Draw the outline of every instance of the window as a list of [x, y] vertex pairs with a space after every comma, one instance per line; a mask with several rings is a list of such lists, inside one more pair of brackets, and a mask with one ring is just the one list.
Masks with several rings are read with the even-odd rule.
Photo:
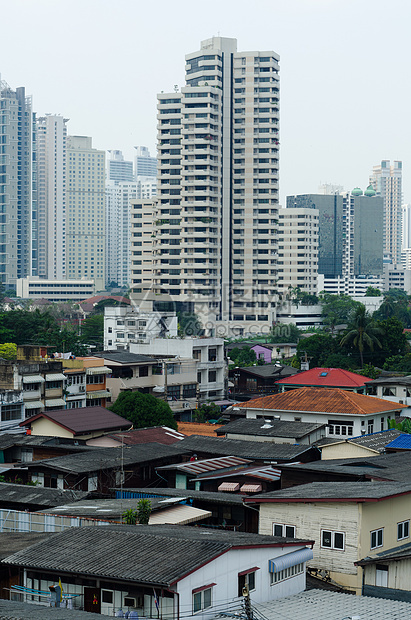
[[410, 522], [411, 521], [408, 520], [401, 522], [400, 521], [397, 525], [397, 540], [401, 540], [404, 539], [409, 538], [409, 528]]
[[384, 546], [383, 545], [383, 528], [380, 528], [380, 529], [372, 531], [371, 534], [371, 543], [370, 548], [373, 549]]
[[346, 421], [342, 422], [337, 420], [328, 420], [328, 435], [347, 436], [353, 436], [353, 422]]
[[202, 610], [210, 608], [212, 605], [212, 586], [216, 584], [211, 584], [211, 585], [196, 589], [192, 593], [193, 613], [196, 613]]
[[113, 604], [113, 591], [107, 590], [102, 590], [102, 597], [101, 599], [103, 603]]
[[273, 536], [286, 537], [295, 538], [296, 534], [295, 535], [296, 530], [295, 526], [291, 525], [283, 524], [273, 523]]
[[273, 585], [288, 578], [292, 577], [303, 572], [304, 572], [304, 563], [300, 563], [280, 571], [273, 573], [271, 571], [270, 575], [271, 585]]
[[373, 419], [369, 419], [367, 428], [368, 434], [372, 434], [374, 431], [374, 421]]
[[238, 574], [238, 595], [239, 597], [243, 596], [243, 589], [245, 585], [248, 585], [249, 592], [255, 590], [256, 571], [260, 569], [258, 567], [254, 567], [246, 571], [244, 571]]
[[181, 385], [169, 385], [167, 388], [167, 395], [168, 399], [175, 400], [179, 400], [180, 398]]
[[345, 536], [343, 532], [332, 531], [326, 530], [321, 530], [321, 547], [324, 548], [344, 550]]
[[18, 420], [22, 419], [22, 404], [11, 404], [9, 405], [3, 405], [0, 407], [1, 413], [1, 421], [7, 421]]
[[140, 367], [139, 368], [139, 377], [147, 377], [149, 373], [149, 367], [147, 366], [142, 366]]
[[208, 373], [208, 381], [211, 382], [215, 382], [217, 378], [217, 374], [216, 371], [212, 370], [211, 369]]

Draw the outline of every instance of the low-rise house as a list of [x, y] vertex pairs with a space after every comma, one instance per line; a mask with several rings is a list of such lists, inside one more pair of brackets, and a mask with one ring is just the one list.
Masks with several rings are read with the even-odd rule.
[[365, 385], [367, 394], [397, 402], [407, 407], [404, 411], [404, 415], [408, 415], [411, 410], [411, 376], [399, 376], [397, 377], [383, 377], [373, 380], [368, 380]]
[[254, 399], [242, 404], [247, 418], [256, 419], [272, 420], [277, 419], [281, 420], [327, 424], [327, 436], [338, 438], [352, 437], [363, 434], [368, 434], [389, 428], [389, 418], [393, 418], [405, 407], [397, 403], [341, 389], [304, 387], [264, 397]]
[[177, 526], [108, 526], [103, 529], [90, 527], [69, 529], [3, 559], [4, 565], [20, 568], [20, 586], [46, 590], [61, 579], [63, 591], [80, 595], [73, 600], [75, 607], [111, 616], [120, 608], [124, 610], [133, 609], [143, 616], [177, 620], [193, 615], [202, 620], [214, 615], [233, 602], [239, 603], [243, 598], [243, 586], [248, 585], [253, 603], [261, 602], [300, 592], [305, 589], [305, 564], [313, 555], [311, 537], [303, 540], [287, 537], [260, 536], [253, 534]]
[[66, 386], [66, 409], [88, 406], [101, 406], [105, 407], [107, 403], [111, 401], [111, 394], [107, 387], [106, 376], [111, 373], [111, 369], [103, 365], [100, 358], [96, 357], [80, 357], [73, 359], [63, 360], [63, 365], [64, 373], [67, 377]]
[[387, 451], [387, 447], [397, 438], [403, 434], [395, 428], [366, 435], [363, 435], [344, 440], [326, 444], [321, 446], [322, 460], [362, 457], [364, 458], [381, 454]]
[[302, 387], [317, 387], [338, 388], [355, 392], [365, 394], [367, 382], [372, 380], [362, 375], [346, 370], [338, 368], [324, 368], [316, 367], [287, 378], [282, 378], [277, 381], [281, 391], [285, 391]]
[[156, 467], [180, 461], [183, 455], [189, 455], [188, 451], [175, 445], [169, 446], [156, 443], [149, 443], [122, 447], [96, 448], [90, 449], [86, 452], [48, 459], [27, 464], [29, 479], [37, 484], [54, 488], [71, 489], [109, 493], [112, 488], [120, 485], [122, 480], [124, 487], [152, 485], [159, 482], [160, 478], [156, 472]]
[[399, 433], [397, 437], [393, 439], [390, 443], [386, 445], [386, 451], [387, 453], [407, 451], [407, 450], [411, 450], [411, 434]]
[[70, 439], [59, 437], [13, 434], [4, 434], [0, 436], [0, 468], [4, 470], [5, 464], [15, 464], [29, 462], [77, 452], [88, 449], [84, 441], [77, 439]]
[[229, 370], [229, 378], [233, 385], [231, 389], [232, 396], [244, 398], [259, 394], [269, 394], [276, 393], [280, 390], [276, 384], [278, 379], [295, 375], [299, 372], [297, 369], [277, 363], [275, 364], [268, 364], [261, 366], [256, 366], [240, 368], [233, 368]]
[[88, 440], [87, 446], [107, 447], [118, 447], [122, 445], [133, 445], [145, 443], [150, 443], [154, 442], [166, 445], [171, 445], [183, 439], [184, 435], [180, 432], [165, 426], [158, 426], [156, 427], [149, 427], [113, 433], [109, 433], [100, 437]]
[[[81, 499], [87, 497], [87, 493], [80, 491], [65, 490], [54, 488], [45, 488], [41, 486], [32, 486], [24, 484], [16, 484], [0, 482], [0, 508], [4, 508], [8, 510], [14, 510], [31, 512], [48, 510], [51, 507], [64, 502], [73, 502]], [[3, 522], [0, 527], [3, 531]]]
[[270, 364], [272, 361], [291, 358], [296, 354], [297, 348], [297, 343], [267, 343], [265, 344], [256, 344], [250, 347], [255, 352], [257, 360], [263, 359], [265, 364]]
[[320, 440], [326, 433], [326, 425], [322, 424], [298, 422], [290, 422], [279, 420], [269, 420], [239, 419], [222, 426], [216, 430], [217, 436], [222, 436], [228, 439], [248, 440], [261, 442], [313, 444]]
[[27, 419], [20, 423], [20, 426], [26, 429], [31, 435], [52, 436], [50, 437], [58, 436], [70, 439], [78, 438], [84, 441], [104, 434], [110, 432], [129, 429], [131, 424], [128, 420], [100, 406], [80, 408], [73, 409], [69, 412], [64, 409], [40, 413]]
[[[411, 542], [407, 542], [399, 547], [398, 547], [371, 554], [355, 563], [363, 569], [363, 581], [362, 594], [365, 596], [371, 596], [386, 599], [395, 599], [411, 602], [410, 580], [411, 562]], [[403, 523], [398, 523], [398, 534], [404, 540], [410, 539], [409, 524], [404, 531], [404, 527]]]
[[308, 566], [311, 571], [335, 582], [360, 594], [362, 587], [362, 575], [355, 563], [376, 550], [382, 551], [401, 546], [409, 536], [411, 505], [411, 484], [390, 482], [355, 482], [336, 482], [332, 484], [322, 483], [313, 483], [294, 487], [257, 496], [245, 498], [244, 502], [260, 506], [259, 534], [303, 537], [309, 534], [315, 539], [314, 556]]

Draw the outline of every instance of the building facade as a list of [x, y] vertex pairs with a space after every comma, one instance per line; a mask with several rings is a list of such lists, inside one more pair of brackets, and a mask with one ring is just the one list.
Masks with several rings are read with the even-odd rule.
[[279, 209], [278, 283], [278, 290], [280, 294], [286, 294], [289, 288], [299, 288], [310, 294], [317, 294], [318, 266], [318, 229], [319, 211], [315, 209], [293, 208], [295, 209]]
[[2, 137], [0, 147], [0, 280], [5, 287], [14, 286], [18, 278], [37, 273], [37, 217], [36, 144], [36, 127], [31, 98], [26, 96], [24, 86], [14, 90], [0, 77], [0, 133]]
[[144, 146], [135, 146], [136, 151], [135, 158], [135, 177], [136, 181], [140, 176], [147, 177], [157, 177], [157, 158], [150, 156], [150, 152], [148, 148]]
[[16, 292], [17, 296], [25, 299], [36, 299], [43, 298], [51, 301], [58, 302], [75, 300], [80, 301], [94, 295], [95, 291], [95, 284], [93, 279], [82, 279], [72, 280], [64, 279], [60, 280], [56, 279], [46, 279], [32, 276], [16, 280]]
[[38, 265], [37, 273], [41, 278], [62, 280], [66, 274], [66, 152], [67, 124], [68, 120], [58, 115], [47, 115], [37, 119], [37, 206]]
[[373, 167], [373, 171], [370, 177], [370, 183], [379, 196], [383, 197], [384, 205], [384, 251], [390, 255], [392, 264], [397, 265], [401, 263], [402, 221], [402, 161], [394, 161], [392, 165], [389, 160], [382, 160], [380, 164]]
[[110, 156], [107, 161], [107, 182], [111, 181], [117, 184], [121, 182], [127, 182], [129, 183], [134, 181], [133, 165], [133, 161], [126, 161], [121, 150], [109, 150], [108, 152]]
[[200, 50], [186, 56], [186, 85], [178, 92], [158, 95], [158, 142], [159, 162], [157, 231], [155, 240], [154, 271], [154, 287], [156, 291], [168, 291], [176, 301], [194, 302], [196, 312], [206, 324], [209, 320], [218, 328], [229, 331], [235, 327], [242, 333], [271, 324], [275, 305], [278, 200], [279, 118], [279, 56], [273, 52], [237, 52], [236, 39], [215, 37], [202, 42]]
[[90, 278], [94, 279], [97, 290], [103, 290], [106, 284], [104, 255], [106, 230], [105, 221], [105, 151], [92, 149], [92, 138], [83, 136], [67, 136], [67, 160], [66, 211], [67, 215], [66, 248], [67, 261], [66, 276], [71, 279]]

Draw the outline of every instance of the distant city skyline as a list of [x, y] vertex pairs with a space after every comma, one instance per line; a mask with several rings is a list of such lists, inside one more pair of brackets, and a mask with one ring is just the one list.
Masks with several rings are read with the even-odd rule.
[[[221, 3], [212, 0], [204, 7], [195, 8], [185, 0], [172, 5], [162, 0], [154, 5], [140, 5], [130, 0], [121, 0], [114, 6], [106, 0], [67, 1], [39, 0], [35, 3], [16, 0], [2, 8], [2, 21], [10, 26], [3, 30], [0, 42], [1, 76], [14, 90], [22, 85], [33, 98], [33, 108], [39, 117], [51, 112], [70, 119], [70, 134], [92, 136], [96, 149], [122, 149], [126, 160], [133, 160], [135, 144], [147, 145], [154, 156], [156, 152], [156, 93], [184, 85], [184, 55], [188, 49], [195, 49], [199, 41], [217, 35], [237, 38], [240, 49], [276, 49], [281, 59], [280, 205], [285, 206], [286, 195], [317, 193], [321, 183], [337, 183], [349, 191], [356, 186], [366, 189], [371, 167], [383, 159], [403, 161], [404, 203], [410, 202], [410, 171], [411, 153], [407, 122], [408, 115], [407, 92], [408, 25], [411, 17], [411, 6], [399, 0], [393, 0], [389, 7], [380, 0], [372, 1], [291, 0], [287, 2], [257, 0], [251, 13], [245, 0]], [[67, 54], [67, 41], [61, 35], [62, 23], [66, 32], [75, 33], [76, 43]], [[15, 24], [20, 40], [28, 44], [15, 46]], [[99, 51], [102, 41], [107, 42], [106, 53]], [[40, 42], [30, 45], [34, 31]]]

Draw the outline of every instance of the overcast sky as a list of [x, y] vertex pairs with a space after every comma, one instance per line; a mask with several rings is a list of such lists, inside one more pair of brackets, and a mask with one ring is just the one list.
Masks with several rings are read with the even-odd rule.
[[282, 203], [287, 194], [316, 192], [320, 183], [336, 183], [350, 190], [355, 186], [366, 187], [372, 167], [383, 159], [402, 160], [404, 201], [411, 201], [410, 144], [410, 41], [411, 3], [407, 0], [179, 0], [0, 0], [1, 14], [0, 54], [0, 75], [12, 87], [25, 86], [38, 114], [57, 113], [69, 118], [68, 133], [92, 136], [95, 148], [122, 150], [127, 158], [133, 157], [134, 145], [147, 145], [154, 153], [156, 141], [156, 92], [170, 92], [175, 84], [184, 85], [184, 55], [199, 49], [200, 41], [215, 35], [238, 38], [238, 50], [273, 50], [280, 54], [281, 103], [280, 112], [280, 190]]

